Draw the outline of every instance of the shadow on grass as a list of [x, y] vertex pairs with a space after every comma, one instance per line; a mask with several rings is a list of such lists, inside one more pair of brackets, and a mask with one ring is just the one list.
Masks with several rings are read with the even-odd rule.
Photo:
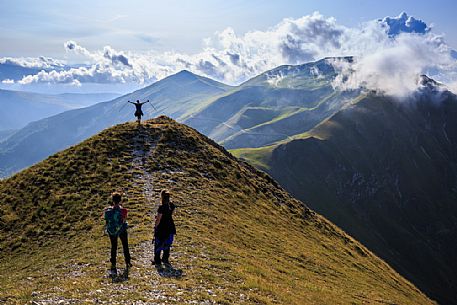
[[158, 273], [161, 277], [172, 278], [178, 278], [178, 279], [183, 277], [183, 271], [180, 269], [176, 269], [174, 268], [170, 265], [166, 266], [156, 266], [156, 269]]

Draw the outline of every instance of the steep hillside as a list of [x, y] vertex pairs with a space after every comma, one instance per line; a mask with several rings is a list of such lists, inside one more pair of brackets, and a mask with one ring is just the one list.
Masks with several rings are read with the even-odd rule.
[[80, 108], [90, 106], [99, 102], [108, 101], [121, 96], [121, 94], [115, 93], [106, 92], [104, 93], [64, 93], [52, 95], [59, 98], [63, 100], [65, 104], [69, 105], [73, 108]]
[[0, 130], [0, 142], [4, 141], [5, 140], [15, 133], [18, 130], [12, 129], [8, 129], [10, 130]]
[[231, 87], [193, 74], [187, 71], [182, 71], [152, 85], [108, 102], [99, 103], [90, 107], [68, 111], [55, 116], [31, 123], [0, 144], [0, 177], [4, 177], [39, 161], [58, 151], [75, 144], [95, 134], [105, 128], [134, 119], [134, 105], [126, 104], [128, 100], [132, 101], [139, 100], [144, 101], [148, 99], [152, 102], [155, 108], [148, 104], [144, 105], [143, 110], [146, 119], [158, 114], [165, 114], [177, 119], [202, 107], [208, 98], [223, 93]]
[[399, 102], [390, 98], [369, 95], [353, 106], [338, 113], [308, 133], [301, 135], [303, 139], [255, 151], [237, 151], [238, 155], [252, 159], [266, 170], [296, 197], [306, 202], [314, 209], [341, 227], [385, 260], [429, 295], [444, 304], [457, 304], [457, 266], [455, 259], [457, 252], [456, 242], [457, 230], [457, 120], [457, 98], [448, 92], [424, 92], [410, 100]]
[[[265, 146], [281, 140], [287, 139], [291, 136], [310, 130], [324, 119], [335, 113], [351, 99], [358, 95], [358, 92], [342, 92], [334, 90], [332, 83], [336, 73], [331, 63], [332, 58], [326, 58], [318, 61], [296, 66], [282, 66], [266, 72], [248, 81], [229, 93], [209, 103], [207, 107], [185, 119], [184, 122], [202, 132], [223, 145], [228, 149]], [[353, 59], [349, 57], [344, 59], [350, 61]]]
[[[336, 227], [292, 198], [268, 176], [237, 160], [212, 141], [190, 128], [161, 116], [141, 127], [128, 123], [113, 127], [30, 168], [0, 182], [0, 301], [7, 304], [34, 302], [38, 304], [78, 304], [82, 303], [135, 304], [171, 303], [176, 304], [359, 304], [374, 303], [397, 304], [433, 304], [424, 295], [361, 245]], [[126, 281], [114, 284], [107, 277], [109, 241], [102, 233], [101, 212], [113, 190], [125, 191], [125, 207], [130, 208], [129, 233], [134, 265]], [[151, 266], [152, 217], [158, 201], [158, 190], [169, 188], [178, 207], [175, 216], [178, 232], [172, 254], [172, 264], [183, 273], [178, 277], [168, 277]]]
[[105, 101], [117, 97], [112, 94], [71, 94], [53, 95], [28, 92], [4, 90], [0, 90], [0, 120], [0, 131], [22, 128], [31, 122], [51, 116], [68, 110], [86, 106], [92, 103]]

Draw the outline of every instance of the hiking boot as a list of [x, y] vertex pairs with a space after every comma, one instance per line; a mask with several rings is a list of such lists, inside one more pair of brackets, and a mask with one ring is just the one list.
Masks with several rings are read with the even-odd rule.
[[117, 270], [116, 266], [111, 266], [109, 274], [113, 276], [117, 274]]
[[163, 262], [165, 268], [171, 269], [172, 267], [171, 263], [167, 261], [168, 262]]
[[158, 264], [160, 266], [161, 265], [161, 261], [152, 260], [152, 262], [151, 260], [152, 264], [157, 266]]

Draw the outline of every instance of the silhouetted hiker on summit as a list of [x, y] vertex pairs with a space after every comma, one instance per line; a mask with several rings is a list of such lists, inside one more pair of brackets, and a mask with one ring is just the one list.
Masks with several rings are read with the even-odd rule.
[[[169, 261], [170, 251], [176, 231], [175, 225], [172, 216], [175, 206], [170, 200], [170, 193], [166, 190], [161, 190], [161, 204], [158, 209], [156, 218], [155, 222], [154, 233], [154, 241], [153, 239], [154, 247], [154, 263], [157, 267], [161, 267], [162, 261], [166, 267], [171, 267]], [[162, 259], [160, 256], [162, 251], [163, 253]]]
[[128, 103], [135, 105], [136, 109], [134, 116], [138, 118], [137, 119], [138, 124], [142, 123], [141, 122], [141, 117], [144, 115], [142, 111], [142, 105], [149, 102], [149, 100], [148, 100], [145, 102], [140, 103], [138, 99], [135, 103], [133, 102], [128, 101]]
[[128, 242], [127, 228], [128, 226], [126, 221], [128, 210], [124, 208], [120, 205], [122, 199], [122, 195], [117, 192], [112, 193], [112, 198], [113, 206], [105, 208], [104, 213], [104, 218], [106, 222], [106, 231], [110, 237], [111, 247], [111, 256], [110, 260], [111, 264], [111, 274], [114, 275], [117, 273], [116, 265], [117, 247], [118, 236], [122, 243], [124, 256], [127, 269], [131, 267], [130, 256]]

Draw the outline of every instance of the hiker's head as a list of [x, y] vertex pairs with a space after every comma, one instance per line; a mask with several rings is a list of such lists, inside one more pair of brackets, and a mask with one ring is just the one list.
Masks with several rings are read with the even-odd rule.
[[121, 193], [117, 192], [113, 192], [112, 195], [112, 200], [115, 205], [120, 203], [122, 199], [122, 197]]
[[170, 194], [168, 190], [164, 189], [161, 192], [161, 203], [164, 204], [168, 204], [170, 201]]

